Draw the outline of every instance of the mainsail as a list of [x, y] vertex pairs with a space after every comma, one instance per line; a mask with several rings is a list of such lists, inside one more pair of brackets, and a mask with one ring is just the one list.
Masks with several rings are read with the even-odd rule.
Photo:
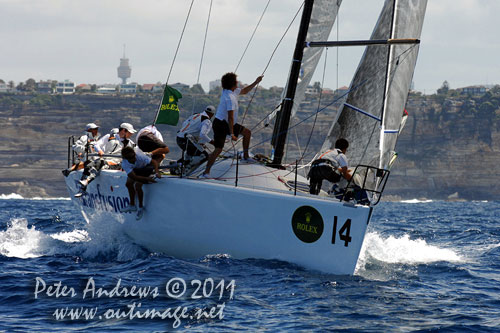
[[[337, 138], [346, 138], [350, 144], [348, 152], [350, 165], [354, 166], [362, 164], [385, 168], [389, 168], [389, 163], [393, 155], [415, 66], [418, 53], [418, 44], [402, 44], [390, 45], [371, 45], [367, 47], [350, 86], [350, 91], [343, 106], [339, 111], [326, 139], [322, 147], [322, 151], [333, 148]], [[421, 33], [427, 0], [386, 0], [378, 21], [371, 37], [372, 40], [385, 40], [397, 38], [410, 38], [419, 39]]]

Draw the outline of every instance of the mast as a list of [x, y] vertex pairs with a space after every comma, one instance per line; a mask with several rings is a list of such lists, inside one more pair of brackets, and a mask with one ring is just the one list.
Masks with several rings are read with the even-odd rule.
[[277, 167], [281, 165], [284, 153], [284, 149], [293, 105], [297, 83], [299, 77], [303, 56], [305, 43], [313, 7], [314, 0], [305, 0], [301, 21], [298, 34], [290, 72], [288, 80], [287, 89], [280, 111], [278, 114], [273, 133], [273, 140], [274, 154], [273, 161], [271, 165]]

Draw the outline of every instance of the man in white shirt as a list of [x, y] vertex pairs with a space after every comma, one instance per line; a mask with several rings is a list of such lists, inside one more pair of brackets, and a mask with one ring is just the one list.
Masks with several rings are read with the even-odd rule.
[[194, 156], [198, 156], [204, 153], [207, 155], [200, 145], [193, 144], [192, 140], [202, 145], [206, 143], [214, 144], [214, 142], [208, 135], [211, 129], [212, 125], [211, 119], [215, 112], [215, 107], [211, 105], [208, 105], [205, 110], [201, 113], [194, 114], [183, 122], [181, 128], [177, 133], [176, 142], [183, 152], [183, 160], [188, 161]]
[[120, 154], [121, 148], [121, 144], [119, 140], [118, 133], [119, 132], [118, 128], [113, 128], [110, 133], [105, 135], [95, 142], [94, 147], [95, 152], [99, 154], [99, 157], [94, 160], [85, 163], [84, 169], [80, 182], [80, 190], [75, 195], [75, 197], [80, 197], [85, 194], [87, 186], [98, 176], [103, 168], [116, 170], [120, 169], [120, 164], [121, 160], [118, 158], [106, 157], [102, 158], [103, 155], [108, 154]]
[[81, 161], [86, 158], [88, 153], [93, 153], [95, 152], [94, 148], [95, 142], [99, 139], [99, 135], [98, 131], [99, 127], [94, 123], [90, 123], [86, 125], [85, 133], [81, 136], [77, 140], [72, 146], [72, 150], [77, 156], [77, 161], [72, 167], [68, 169], [62, 170], [63, 175], [67, 177], [70, 172], [81, 169], [83, 167], [89, 162], [96, 159], [92, 157], [87, 160], [89, 161], [81, 162]]
[[[126, 186], [129, 193], [130, 202], [129, 206], [120, 211], [124, 213], [131, 212], [137, 212], [136, 220], [138, 220], [142, 218], [144, 212], [143, 203], [143, 196], [142, 185], [156, 182], [153, 178], [149, 177], [154, 173], [156, 173], [156, 177], [161, 178], [158, 166], [159, 164], [156, 160], [151, 158], [140, 152], [140, 150], [129, 147], [122, 148], [122, 168], [127, 174]], [[139, 207], [137, 210], [135, 203], [135, 197], [137, 193], [139, 203]]]
[[337, 183], [341, 180], [341, 176], [348, 180], [352, 177], [348, 169], [348, 163], [347, 158], [345, 155], [349, 144], [346, 139], [341, 138], [336, 141], [334, 150], [329, 150], [323, 153], [312, 163], [311, 168], [307, 176], [310, 180], [310, 193], [317, 195], [320, 193], [322, 182], [325, 179], [333, 183]]
[[159, 163], [165, 158], [165, 154], [169, 153], [169, 149], [167, 145], [163, 141], [162, 135], [154, 125], [150, 125], [141, 129], [138, 133], [136, 138], [138, 147], [144, 152], [152, 153], [152, 158]]
[[133, 148], [135, 147], [135, 143], [130, 139], [132, 135], [136, 133], [137, 132], [134, 128], [130, 123], [122, 123], [119, 128], [119, 132], [118, 132], [120, 143], [121, 141], [122, 148], [129, 146]]
[[209, 156], [206, 168], [201, 178], [209, 178], [210, 170], [216, 159], [223, 149], [226, 136], [230, 136], [233, 141], [236, 141], [240, 133], [243, 137], [243, 148], [244, 160], [249, 161], [249, 147], [251, 135], [251, 131], [238, 123], [238, 95], [244, 95], [251, 91], [262, 80], [263, 76], [259, 76], [253, 83], [243, 88], [237, 88], [237, 77], [235, 73], [227, 73], [221, 77], [221, 82], [223, 90], [213, 124], [214, 138], [214, 150]]

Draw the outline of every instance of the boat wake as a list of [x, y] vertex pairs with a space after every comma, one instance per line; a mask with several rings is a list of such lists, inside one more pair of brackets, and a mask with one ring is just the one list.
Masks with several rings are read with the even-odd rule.
[[149, 253], [131, 241], [116, 225], [108, 224], [86, 224], [84, 228], [52, 233], [44, 230], [38, 230], [35, 225], [30, 225], [27, 218], [11, 218], [5, 231], [0, 231], [0, 255], [4, 256], [24, 259], [41, 257], [45, 256], [62, 255], [76, 256], [83, 260], [115, 261], [123, 262], [147, 256]]
[[461, 262], [465, 260], [452, 249], [441, 248], [437, 246], [428, 244], [424, 239], [410, 239], [410, 235], [406, 234], [400, 237], [390, 236], [384, 239], [378, 232], [368, 232], [366, 236], [356, 268], [356, 274], [363, 275], [373, 266], [397, 264], [409, 265], [428, 264], [438, 262]]

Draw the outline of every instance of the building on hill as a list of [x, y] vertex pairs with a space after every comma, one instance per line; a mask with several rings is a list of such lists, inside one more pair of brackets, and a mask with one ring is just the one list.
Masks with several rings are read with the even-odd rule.
[[460, 94], [469, 95], [480, 95], [484, 94], [488, 90], [485, 86], [481, 85], [477, 85], [473, 86], [470, 86], [457, 89], [462, 93]]
[[129, 84], [120, 84], [118, 88], [119, 93], [122, 94], [135, 94], [137, 91], [138, 84], [136, 83], [131, 83]]
[[222, 85], [221, 84], [221, 80], [219, 79], [212, 81], [209, 82], [209, 91], [211, 91], [221, 89]]
[[152, 92], [154, 93], [159, 92], [163, 92], [164, 88], [164, 85], [161, 83], [158, 83], [154, 84], [143, 84], [142, 86], [142, 90], [146, 92]]
[[46, 93], [50, 94], [54, 92], [54, 90], [52, 86], [52, 82], [50, 81], [38, 81], [40, 82], [36, 83], [36, 88], [39, 93]]
[[79, 84], [76, 88], [75, 90], [78, 92], [86, 93], [90, 93], [92, 90], [92, 86], [88, 84]]
[[74, 82], [70, 82], [69, 80], [66, 80], [62, 82], [57, 82], [56, 87], [56, 93], [67, 94], [74, 94], [75, 92], [75, 86]]
[[117, 88], [115, 85], [109, 84], [105, 84], [97, 87], [97, 93], [102, 94], [114, 94], [117, 92]]
[[187, 93], [189, 89], [189, 85], [181, 83], [177, 82], [179, 83], [172, 84], [169, 86], [177, 90], [182, 93]]

